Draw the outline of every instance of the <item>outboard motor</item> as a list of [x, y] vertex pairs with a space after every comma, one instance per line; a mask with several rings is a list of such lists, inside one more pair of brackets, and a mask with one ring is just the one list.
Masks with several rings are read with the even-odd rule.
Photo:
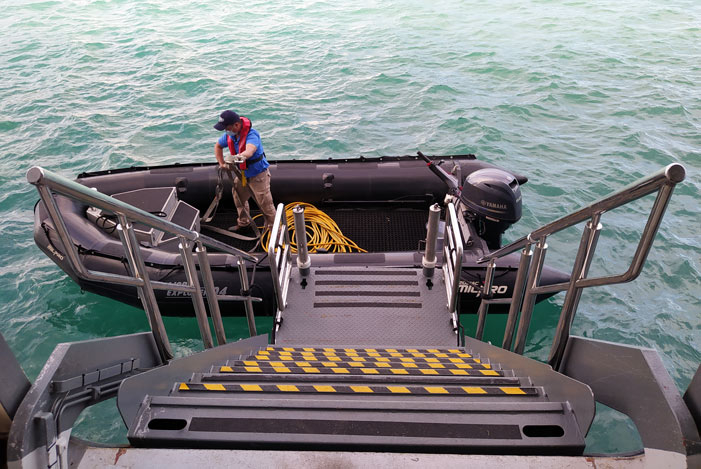
[[467, 176], [462, 188], [462, 200], [466, 205], [469, 212], [468, 216], [479, 234], [486, 241], [489, 248], [493, 250], [501, 247], [501, 238], [506, 229], [521, 218], [522, 210], [522, 199], [519, 183], [513, 175], [505, 171], [495, 168], [485, 168], [473, 172]]
[[427, 162], [428, 168], [448, 186], [448, 194], [458, 198], [466, 207], [466, 217], [475, 227], [479, 236], [486, 241], [489, 249], [494, 250], [501, 247], [501, 237], [506, 229], [521, 218], [522, 210], [522, 198], [519, 184], [515, 176], [498, 168], [485, 168], [475, 171], [468, 175], [461, 188], [457, 179], [451, 174], [442, 169], [429, 158], [419, 151], [417, 155]]

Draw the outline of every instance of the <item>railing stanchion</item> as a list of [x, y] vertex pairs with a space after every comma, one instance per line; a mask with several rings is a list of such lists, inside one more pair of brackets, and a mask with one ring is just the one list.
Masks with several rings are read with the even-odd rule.
[[529, 328], [533, 310], [537, 294], [532, 291], [539, 286], [540, 279], [545, 256], [548, 246], [546, 242], [547, 237], [543, 236], [538, 241], [535, 248], [529, 271], [522, 304], [520, 318], [514, 346], [514, 352], [520, 354], [524, 353]]
[[268, 255], [271, 267], [271, 273], [273, 280], [273, 284], [278, 304], [278, 310], [283, 311], [286, 305], [287, 289], [289, 281], [291, 259], [288, 233], [285, 216], [284, 204], [279, 204], [277, 208], [275, 220], [271, 231], [268, 248]]
[[459, 317], [457, 311], [457, 302], [459, 289], [460, 277], [462, 269], [463, 243], [459, 227], [457, 229], [457, 216], [454, 204], [452, 202], [447, 205], [444, 239], [443, 256], [443, 265], [442, 267], [448, 300], [447, 308], [450, 314], [454, 331], [457, 331], [459, 327]]
[[532, 253], [531, 244], [527, 244], [522, 251], [519, 263], [519, 266], [516, 277], [506, 324], [505, 327], [502, 348], [510, 351], [512, 342], [518, 316], [522, 303], [526, 277], [531, 262], [533, 251]]
[[195, 249], [200, 267], [199, 271], [203, 281], [208, 305], [214, 327], [218, 345], [222, 345], [226, 343], [226, 338], [222, 319], [214, 283], [207, 253], [206, 247], [198, 239]]
[[302, 276], [305, 277], [309, 274], [310, 270], [311, 262], [308, 251], [305, 220], [304, 215], [304, 208], [298, 205], [293, 208], [293, 209], [295, 231], [297, 248], [297, 266]]
[[284, 205], [281, 203], [277, 206], [275, 219], [271, 230], [268, 248], [268, 256], [270, 264], [270, 270], [277, 302], [277, 310], [274, 321], [273, 335], [277, 332], [282, 322], [282, 313], [286, 307], [288, 290], [291, 272], [291, 252]]
[[37, 189], [53, 222], [62, 244], [65, 251], [64, 253], [69, 259], [73, 267], [81, 273], [85, 273], [86, 270], [79, 258], [78, 252], [72, 241], [69, 233], [56, 202], [50, 189], [44, 185], [36, 185]]
[[496, 261], [496, 259], [492, 259], [487, 268], [483, 287], [480, 294], [482, 298], [478, 312], [478, 319], [475, 336], [476, 339], [481, 340], [484, 332], [485, 324], [489, 306], [489, 300], [492, 296], [492, 286]]
[[441, 209], [438, 204], [433, 204], [429, 210], [429, 216], [427, 226], [427, 233], [426, 238], [425, 253], [422, 259], [423, 272], [425, 277], [433, 277], [436, 263], [436, 248]]
[[256, 336], [257, 334], [252, 300], [250, 294], [250, 289], [245, 261], [241, 257], [237, 257], [237, 263], [242, 290], [241, 294], [247, 298], [244, 301], [250, 336]]
[[576, 312], [583, 288], [576, 285], [578, 281], [586, 278], [591, 264], [602, 226], [599, 222], [601, 213], [594, 215], [590, 221], [585, 224], [580, 244], [575, 260], [571, 276], [571, 280], [565, 298], [554, 337], [548, 361], [553, 368], [557, 370], [561, 361], [565, 346], [569, 338], [571, 325]]
[[154, 338], [157, 348], [164, 363], [173, 358], [173, 354], [154, 292], [151, 286], [149, 278], [146, 272], [146, 268], [141, 254], [140, 247], [132, 226], [125, 215], [121, 214], [117, 214], [119, 223], [117, 230], [123, 230], [121, 234], [128, 261], [131, 265], [132, 273], [143, 282], [142, 286], [137, 287], [141, 301], [147, 316]]
[[179, 237], [179, 248], [184, 269], [189, 284], [192, 288], [191, 297], [198, 325], [203, 342], [205, 348], [213, 348], [213, 342], [210, 328], [204, 303], [197, 273], [192, 254], [192, 247], [189, 241], [183, 237]]

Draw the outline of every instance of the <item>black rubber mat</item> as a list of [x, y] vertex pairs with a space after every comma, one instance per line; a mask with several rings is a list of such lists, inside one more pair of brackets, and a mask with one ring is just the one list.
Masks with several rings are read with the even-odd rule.
[[332, 217], [344, 234], [369, 252], [392, 252], [417, 250], [419, 246], [419, 241], [425, 239], [428, 216], [428, 209], [423, 210], [413, 209], [389, 209], [347, 209], [325, 210]]

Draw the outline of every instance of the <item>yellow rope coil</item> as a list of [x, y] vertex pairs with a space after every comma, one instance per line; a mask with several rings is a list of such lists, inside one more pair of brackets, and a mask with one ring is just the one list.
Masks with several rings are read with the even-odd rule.
[[[351, 252], [355, 251], [360, 252], [367, 252], [350, 239], [343, 235], [340, 229], [333, 219], [328, 215], [314, 206], [304, 202], [293, 202], [285, 206], [286, 221], [290, 238], [291, 248], [292, 252], [296, 254], [296, 228], [294, 224], [294, 220], [293, 207], [300, 206], [304, 208], [305, 226], [307, 237], [307, 245], [310, 253], [316, 253], [321, 249], [327, 252], [340, 253]], [[268, 229], [263, 235], [262, 242], [262, 246], [267, 251], [270, 238], [270, 232]], [[252, 218], [262, 217], [262, 213]]]

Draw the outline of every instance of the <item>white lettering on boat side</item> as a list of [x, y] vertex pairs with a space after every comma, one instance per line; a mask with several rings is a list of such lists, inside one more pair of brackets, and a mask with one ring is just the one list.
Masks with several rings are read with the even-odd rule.
[[[481, 293], [481, 287], [475, 282], [471, 282], [460, 280], [459, 291], [460, 293], [477, 295]], [[491, 289], [493, 294], [502, 294], [506, 293], [508, 289], [508, 285], [493, 285]]]
[[60, 260], [62, 261], [64, 260], [64, 256], [57, 251], [53, 246], [49, 245], [48, 244], [47, 248], [50, 252]]
[[[186, 292], [175, 290], [166, 290], [166, 297], [191, 297], [191, 292]], [[214, 290], [216, 295], [227, 295], [228, 286], [221, 288], [214, 285]], [[201, 286], [200, 290], [203, 297], [206, 297], [207, 295], [205, 288]], [[188, 282], [172, 282], [173, 284], [178, 285], [188, 285]]]

